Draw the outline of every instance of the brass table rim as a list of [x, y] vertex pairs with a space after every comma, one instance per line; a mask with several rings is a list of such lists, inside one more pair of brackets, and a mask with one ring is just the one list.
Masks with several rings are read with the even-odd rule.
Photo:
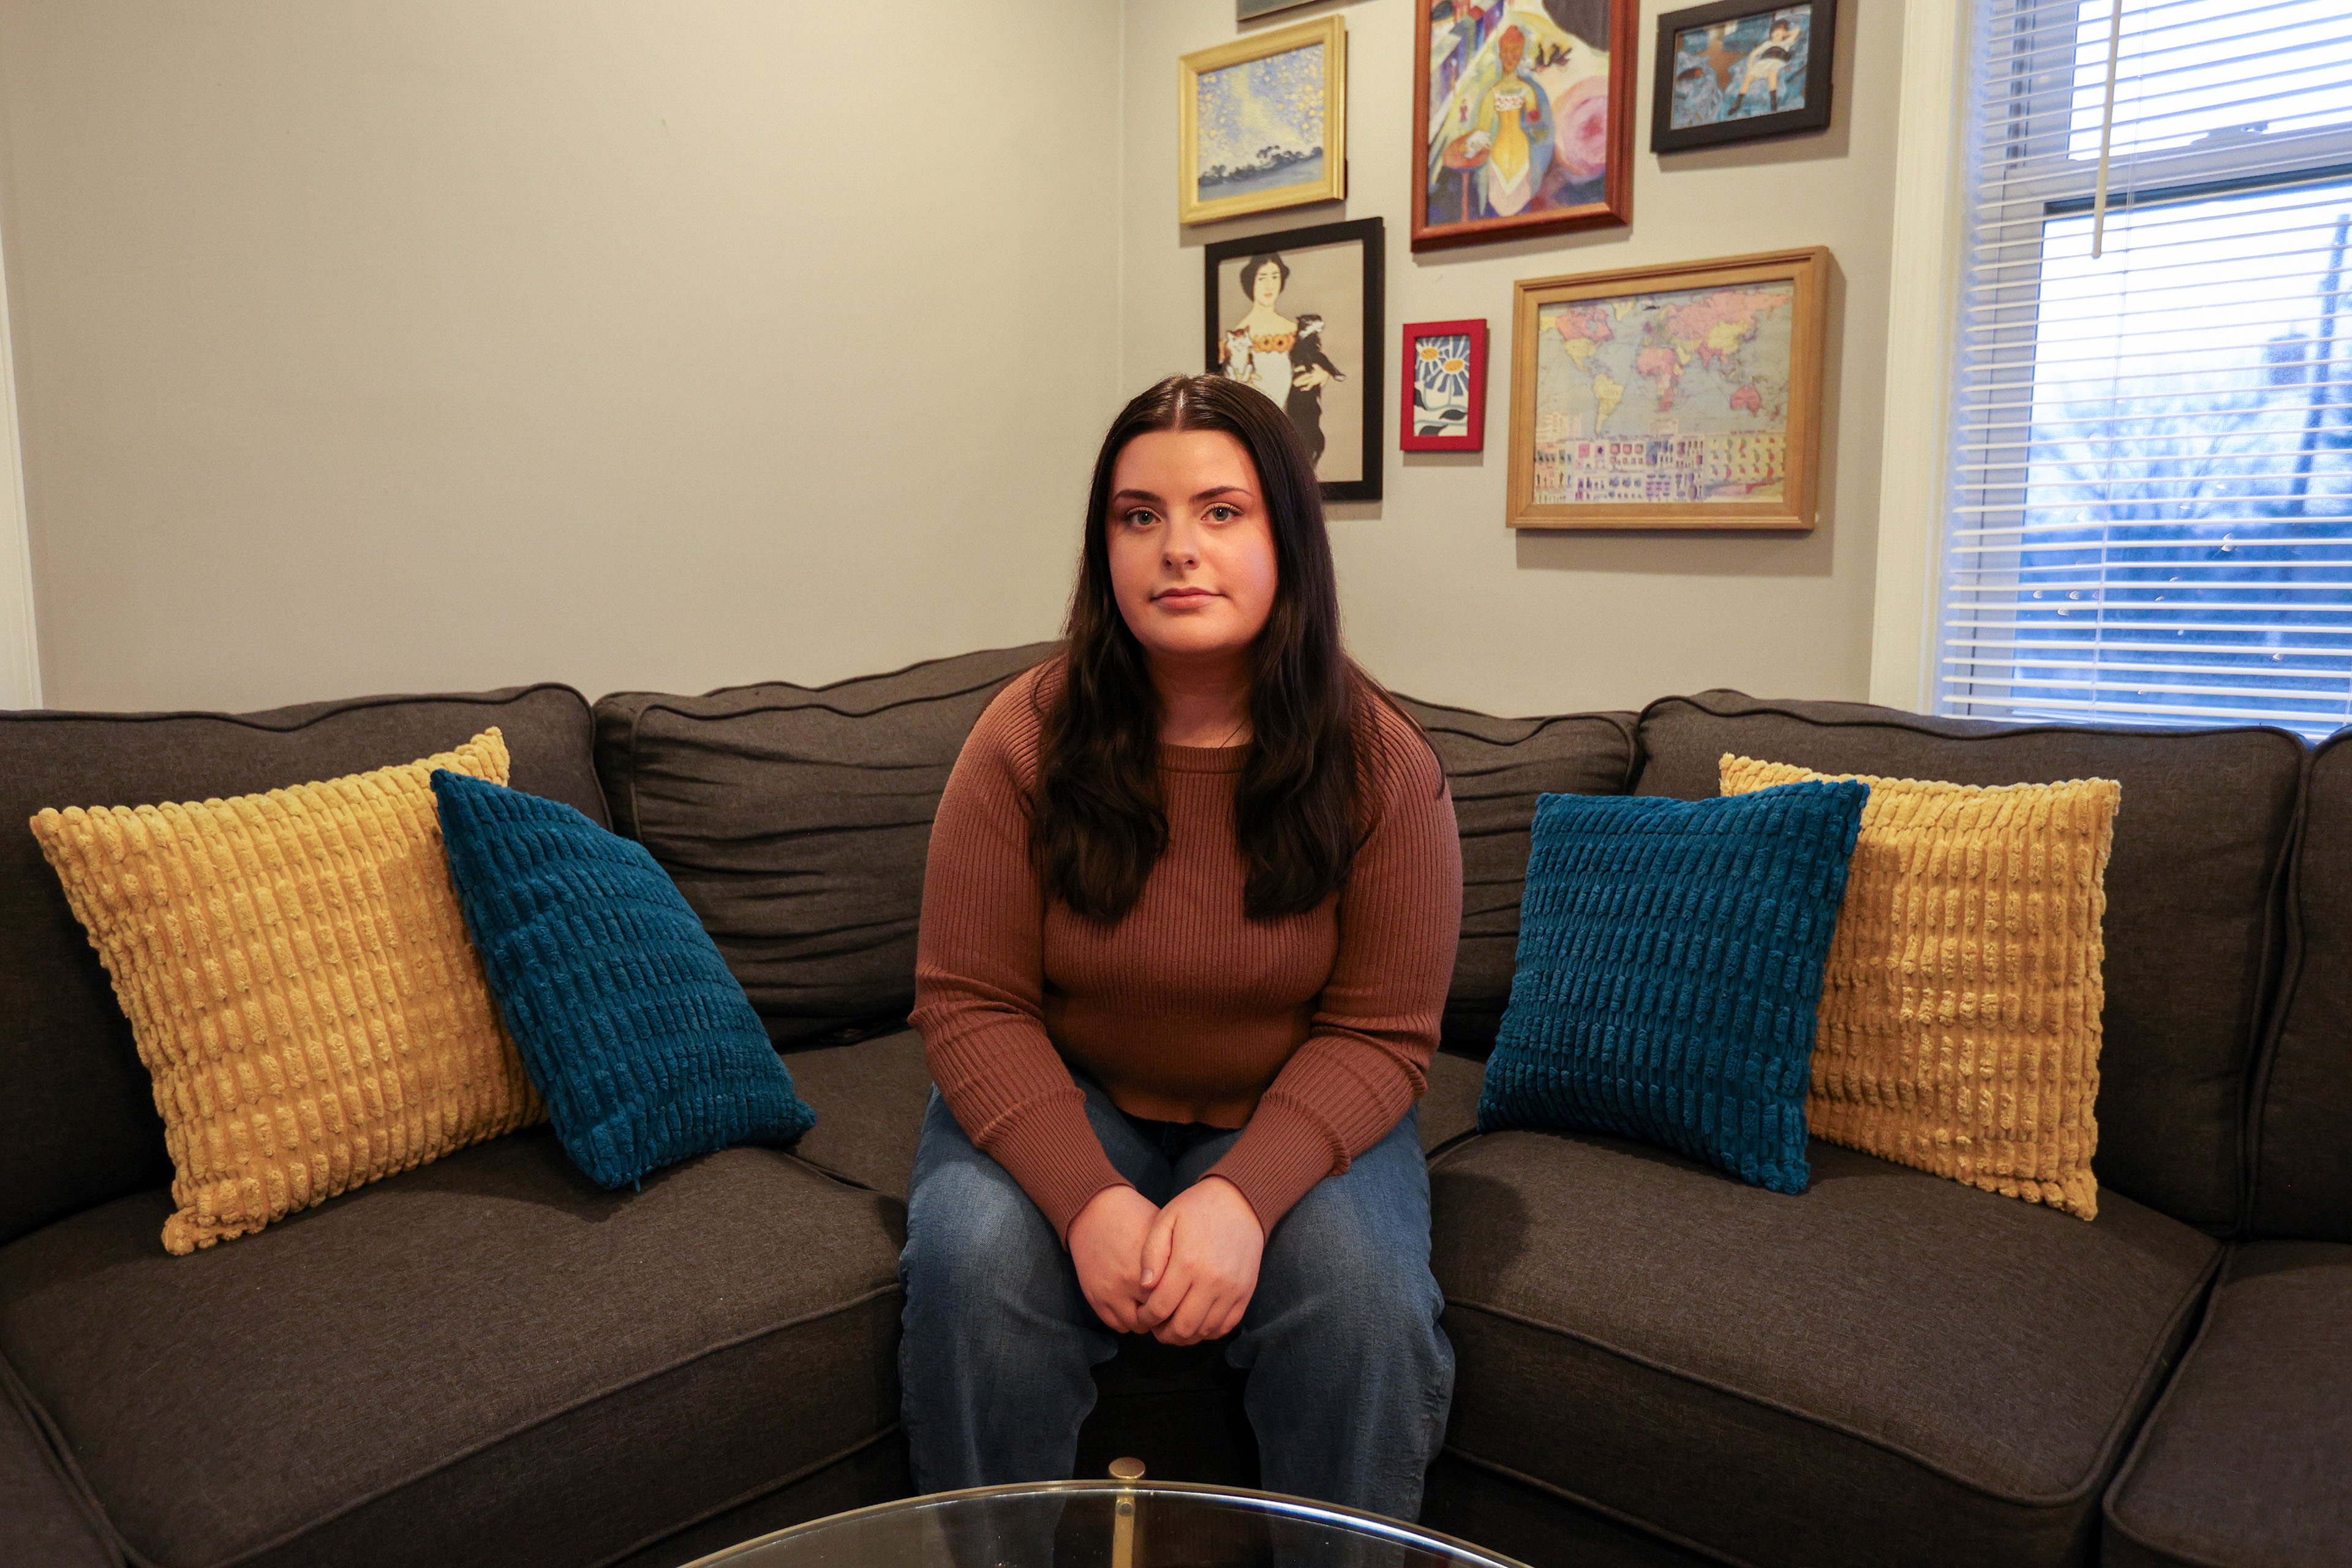
[[1208, 1484], [1156, 1481], [1148, 1478], [1132, 1482], [1115, 1479], [1082, 1479], [1010, 1484], [921, 1494], [829, 1515], [741, 1542], [688, 1563], [685, 1568], [719, 1568], [741, 1553], [857, 1521], [943, 1502], [1044, 1495], [1167, 1498], [1191, 1496], [1240, 1500], [1268, 1512], [1309, 1520], [1330, 1519], [1405, 1545], [1438, 1546], [1486, 1568], [1527, 1568], [1517, 1561], [1452, 1536], [1364, 1510], [1269, 1491]]

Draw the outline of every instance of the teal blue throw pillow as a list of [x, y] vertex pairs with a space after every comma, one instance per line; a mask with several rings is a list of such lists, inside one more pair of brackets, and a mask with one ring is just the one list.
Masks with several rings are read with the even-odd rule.
[[787, 1144], [813, 1126], [815, 1115], [800, 1098], [743, 991], [674, 883], [643, 847], [604, 829], [570, 806], [445, 770], [431, 774], [454, 884], [491, 990], [563, 1146], [583, 1173], [606, 1188], [625, 1187], [657, 1168], [740, 1142]]
[[1545, 795], [1537, 805], [1511, 999], [1486, 1070], [1477, 1121], [1482, 1131], [1524, 1127], [1595, 1130], [1666, 1146], [1777, 1192], [1801, 1193], [1809, 1178], [1805, 1107], [1817, 1007], [1867, 787], [1855, 781], [1799, 783], [1709, 801]]

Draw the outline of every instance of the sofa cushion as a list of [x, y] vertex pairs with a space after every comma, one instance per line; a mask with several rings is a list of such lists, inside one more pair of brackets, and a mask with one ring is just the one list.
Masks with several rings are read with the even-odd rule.
[[2202, 1328], [2105, 1499], [2105, 1563], [2210, 1568], [2211, 1564], [2261, 1564], [2264, 1568], [2335, 1568], [2352, 1560], [2352, 1245], [2269, 1241], [2234, 1251], [2221, 1278]]
[[586, 1181], [544, 1129], [487, 1143], [295, 1216], [239, 1245], [169, 1259], [152, 1242], [169, 1198], [142, 1194], [84, 1212], [0, 1249], [0, 1352], [20, 1370], [116, 1528], [143, 1559], [189, 1568], [225, 1564], [594, 1563], [839, 1458], [896, 1423], [897, 1217], [885, 1201], [832, 1182], [780, 1151], [739, 1147], [656, 1173], [637, 1192], [604, 1193]]
[[2322, 745], [2312, 757], [2290, 900], [2292, 948], [2281, 1007], [2253, 1096], [2254, 1185], [2251, 1228], [2259, 1236], [2352, 1242], [2352, 733], [2341, 733]]
[[1766, 701], [1731, 691], [1658, 700], [1640, 720], [1644, 763], [1636, 793], [1697, 799], [1717, 794], [1718, 760], [1727, 752], [1822, 771], [1990, 784], [2112, 778], [2123, 788], [2106, 879], [2105, 1029], [2098, 1107], [2101, 1138], [2094, 1166], [2100, 1186], [2219, 1234], [2235, 1227], [2242, 1214], [2244, 1089], [2264, 984], [2273, 960], [2276, 896], [2305, 752], [2301, 740], [2283, 730], [2159, 731], [2012, 725], [1921, 716], [1857, 703]]
[[974, 721], [1005, 682], [1055, 651], [1050, 643], [978, 652], [813, 689], [782, 682], [721, 689], [698, 698], [638, 692], [608, 695], [596, 705], [596, 761], [619, 829], [651, 849], [702, 920], [780, 1047], [902, 1021], [912, 1005], [915, 946], [930, 825], [947, 778]]
[[1420, 1102], [1422, 1142], [1425, 1152], [1435, 1155], [1451, 1144], [1475, 1133], [1478, 1101], [1484, 1089], [1485, 1063], [1443, 1050], [1432, 1058], [1427, 1088]]
[[1537, 800], [1544, 794], [1622, 795], [1630, 790], [1638, 762], [1632, 713], [1598, 713], [1510, 720], [1399, 696], [1399, 705], [1422, 726], [1445, 769], [1457, 817], [1464, 871], [1464, 922], [1442, 1030], [1448, 1047], [1481, 1052], [1491, 1046], [1507, 1004], [1514, 971], [1530, 832]]
[[335, 778], [441, 751], [496, 725], [510, 751], [515, 787], [563, 801], [605, 821], [591, 762], [589, 706], [575, 690], [553, 685], [478, 694], [366, 698], [248, 714], [89, 714], [53, 711], [0, 713], [0, 1243], [90, 1205], [167, 1182], [172, 1174], [149, 1083], [107, 975], [25, 823], [42, 807], [93, 802], [137, 804], [235, 796], [307, 780]]
[[[843, 1179], [905, 1202], [931, 1083], [919, 1033], [905, 1030], [853, 1044], [790, 1053], [785, 1058], [799, 1091], [817, 1113], [817, 1123], [794, 1148], [800, 1158]], [[1433, 1150], [1474, 1130], [1483, 1070], [1480, 1062], [1442, 1051], [1430, 1063], [1428, 1088], [1420, 1104], [1423, 1147]]]
[[815, 1124], [798, 1142], [793, 1152], [822, 1171], [905, 1203], [931, 1084], [920, 1034], [908, 1028], [847, 1045], [789, 1052], [784, 1058], [798, 1090], [817, 1115]]
[[1511, 1131], [1471, 1139], [1433, 1164], [1433, 1261], [1460, 1368], [1448, 1445], [1467, 1458], [1751, 1564], [2063, 1563], [2086, 1555], [2100, 1493], [2183, 1334], [2221, 1248], [2202, 1233], [2115, 1195], [2095, 1224], [1992, 1196], [1829, 1143], [1813, 1144], [1810, 1191], [1794, 1198], [1742, 1185], [1677, 1154], [1598, 1135]]

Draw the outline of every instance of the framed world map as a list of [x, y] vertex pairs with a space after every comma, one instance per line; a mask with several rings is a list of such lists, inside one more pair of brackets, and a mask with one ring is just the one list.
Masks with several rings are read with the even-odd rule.
[[1815, 521], [1825, 303], [1831, 257], [1819, 248], [1517, 282], [1516, 287], [1507, 523], [1522, 529], [1811, 529]]

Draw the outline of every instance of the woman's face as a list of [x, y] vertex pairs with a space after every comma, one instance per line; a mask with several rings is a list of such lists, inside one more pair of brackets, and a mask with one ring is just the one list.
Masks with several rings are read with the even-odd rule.
[[1155, 663], [1224, 663], [1246, 652], [1267, 623], [1277, 584], [1276, 555], [1262, 483], [1244, 443], [1223, 431], [1162, 431], [1142, 434], [1128, 443], [1115, 461], [1108, 527], [1108, 563], [1114, 594], [1127, 625]]
[[1270, 261], [1261, 265], [1252, 283], [1252, 293], [1255, 302], [1261, 307], [1271, 309], [1278, 299], [1284, 286], [1283, 274], [1279, 264]]

